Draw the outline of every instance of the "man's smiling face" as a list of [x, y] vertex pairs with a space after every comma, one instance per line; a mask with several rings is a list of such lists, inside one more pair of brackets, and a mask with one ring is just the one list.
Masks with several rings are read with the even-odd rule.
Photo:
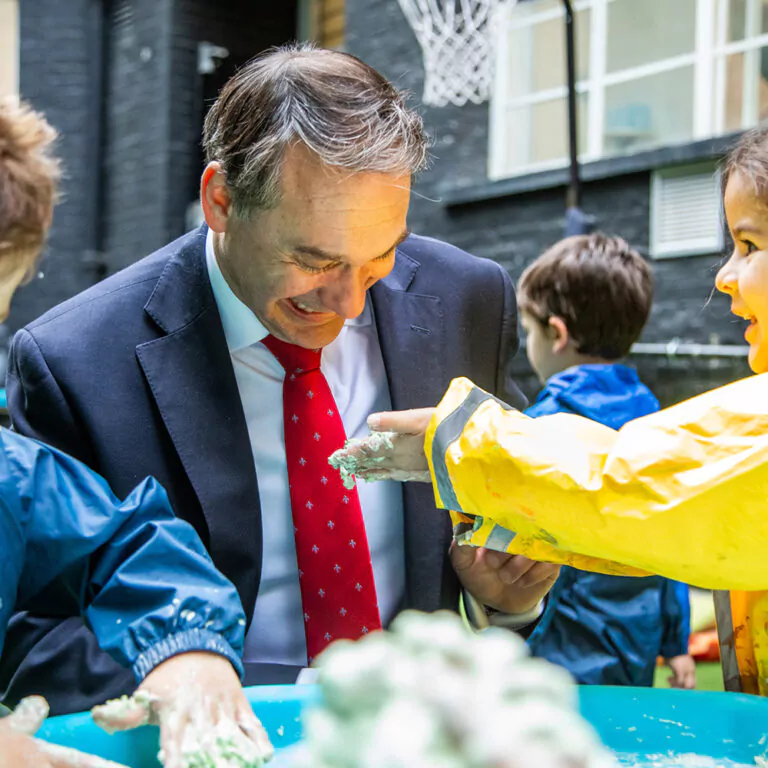
[[368, 289], [393, 269], [396, 246], [407, 236], [406, 219], [410, 196], [410, 176], [373, 172], [356, 173], [323, 165], [306, 147], [294, 145], [287, 151], [282, 164], [280, 201], [274, 208], [254, 211], [249, 220], [240, 220], [230, 211], [225, 231], [215, 236], [216, 256], [223, 274], [237, 297], [251, 309], [272, 336], [306, 348], [323, 348], [337, 337], [345, 321], [362, 313]]

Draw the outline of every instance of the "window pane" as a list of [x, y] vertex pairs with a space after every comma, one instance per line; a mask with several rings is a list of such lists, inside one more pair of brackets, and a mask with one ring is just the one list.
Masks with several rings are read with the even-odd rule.
[[[754, 37], [768, 32], [768, 0], [718, 0], [718, 6], [726, 5], [726, 32], [725, 43], [743, 40], [748, 37]], [[748, 17], [749, 10], [753, 9], [753, 15]]]
[[[557, 99], [509, 110], [506, 126], [508, 141], [506, 148], [506, 165], [509, 172], [513, 173], [528, 167], [544, 163], [567, 159], [569, 150], [567, 110], [567, 99]], [[587, 145], [588, 97], [584, 93], [578, 96], [579, 152], [584, 153]]]
[[607, 67], [609, 73], [693, 52], [695, 44], [695, 20], [696, 0], [611, 0], [608, 5]]
[[693, 117], [693, 66], [687, 66], [667, 72], [638, 79], [608, 87], [605, 94], [604, 154], [614, 154], [664, 144], [686, 141], [692, 139]]
[[[725, 66], [725, 74], [724, 103], [714, 107], [724, 109], [722, 127], [725, 133], [751, 127], [768, 116], [768, 48], [764, 48], [731, 55], [720, 60], [719, 66]], [[719, 125], [716, 118], [715, 125]]]
[[[517, 98], [541, 91], [566, 86], [566, 64], [565, 23], [562, 14], [557, 18], [510, 30], [508, 59], [510, 89], [509, 98]], [[575, 14], [575, 25], [577, 80], [586, 80], [589, 72], [590, 42], [590, 10], [585, 10]], [[516, 8], [530, 5], [537, 9], [539, 3], [524, 3]]]

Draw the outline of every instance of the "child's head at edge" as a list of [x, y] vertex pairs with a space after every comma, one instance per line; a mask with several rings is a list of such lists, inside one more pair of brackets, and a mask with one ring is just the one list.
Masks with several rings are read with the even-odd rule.
[[542, 383], [559, 372], [577, 365], [615, 362], [627, 355], [632, 345], [639, 337], [648, 318], [652, 304], [653, 284], [651, 270], [643, 258], [622, 238], [596, 233], [570, 237], [558, 242], [526, 268], [518, 283], [518, 298], [522, 323], [527, 335], [527, 356]]
[[768, 126], [762, 126], [743, 135], [722, 166], [722, 186], [725, 215], [733, 241], [733, 250], [727, 262], [719, 271], [716, 280], [717, 289], [731, 297], [731, 312], [751, 322], [744, 335], [749, 347], [749, 365], [755, 373], [768, 372]]
[[60, 164], [51, 151], [57, 133], [41, 115], [13, 97], [0, 98], [0, 322], [7, 318], [13, 293], [33, 271], [43, 249], [52, 218], [60, 175]]

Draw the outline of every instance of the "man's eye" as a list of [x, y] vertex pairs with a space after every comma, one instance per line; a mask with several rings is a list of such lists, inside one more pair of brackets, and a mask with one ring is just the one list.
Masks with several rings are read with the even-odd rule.
[[311, 274], [318, 274], [323, 273], [329, 271], [337, 266], [337, 264], [333, 263], [319, 267], [310, 265], [303, 263], [298, 263], [298, 265], [301, 270]]

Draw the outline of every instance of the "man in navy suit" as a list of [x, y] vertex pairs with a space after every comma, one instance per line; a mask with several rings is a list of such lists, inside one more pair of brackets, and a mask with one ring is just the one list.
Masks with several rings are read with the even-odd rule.
[[[236, 584], [248, 616], [246, 682], [292, 682], [319, 643], [386, 625], [400, 609], [457, 609], [462, 588], [486, 609], [490, 622], [520, 630], [538, 619], [543, 598], [558, 575], [555, 567], [487, 551], [452, 547], [449, 517], [435, 508], [429, 488], [385, 482], [337, 493], [332, 471], [305, 460], [333, 426], [337, 438], [363, 436], [369, 412], [423, 406], [437, 401], [453, 377], [463, 375], [503, 397], [507, 359], [517, 347], [515, 295], [505, 270], [443, 243], [409, 234], [406, 225], [411, 176], [426, 164], [427, 142], [420, 117], [405, 107], [401, 94], [377, 72], [348, 54], [296, 47], [270, 52], [243, 68], [225, 87], [206, 119], [204, 141], [208, 162], [200, 184], [205, 225], [51, 311], [18, 333], [12, 346], [8, 383], [9, 408], [15, 429], [66, 451], [99, 471], [120, 496], [149, 474], [164, 484], [177, 514], [195, 525], [218, 567]], [[59, 615], [19, 614], [9, 629], [0, 672], [0, 686], [10, 704], [32, 689], [45, 694], [56, 713], [74, 711], [130, 690], [133, 682], [103, 653], [75, 615], [71, 599], [61, 594]], [[332, 567], [349, 590], [340, 604], [316, 563], [329, 555]], [[294, 388], [295, 377], [308, 373], [286, 359], [315, 354], [310, 387]], [[322, 415], [307, 409], [296, 393], [324, 402]], [[324, 544], [307, 548], [300, 538], [311, 528]], [[318, 615], [339, 629], [312, 635]], [[309, 497], [299, 495], [304, 488], [330, 489]], [[353, 583], [342, 580], [347, 567], [356, 569]], [[372, 621], [349, 622], [357, 610]], [[296, 439], [288, 433], [301, 420]]]

